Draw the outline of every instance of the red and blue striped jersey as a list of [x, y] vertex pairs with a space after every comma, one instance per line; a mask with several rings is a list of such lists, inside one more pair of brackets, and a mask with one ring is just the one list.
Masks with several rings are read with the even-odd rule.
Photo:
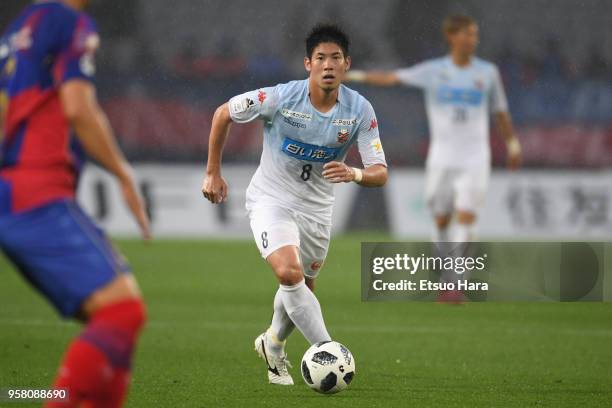
[[58, 91], [65, 82], [77, 79], [93, 81], [95, 68], [94, 55], [100, 41], [93, 21], [85, 14], [71, 8], [59, 1], [41, 1], [26, 7], [10, 25], [0, 39], [0, 92], [4, 101], [2, 143], [0, 153], [0, 215], [21, 212], [58, 200], [74, 197], [79, 173], [85, 158], [84, 153], [75, 137], [63, 111]]

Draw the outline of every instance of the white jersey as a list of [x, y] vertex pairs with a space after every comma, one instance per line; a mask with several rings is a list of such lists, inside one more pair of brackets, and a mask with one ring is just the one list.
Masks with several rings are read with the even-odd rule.
[[312, 106], [309, 96], [308, 80], [300, 80], [252, 91], [232, 98], [229, 102], [229, 109], [232, 120], [238, 123], [245, 123], [257, 119], [264, 120], [264, 143], [260, 164], [247, 190], [246, 201], [247, 211], [257, 206], [278, 205], [296, 211], [321, 224], [330, 225], [334, 200], [333, 185], [322, 177], [323, 164], [332, 161], [343, 161], [351, 145], [357, 143], [364, 167], [378, 164], [387, 165], [379, 136], [377, 119], [370, 103], [361, 95], [343, 85], [339, 88], [337, 104], [328, 113], [321, 113]]
[[451, 58], [448, 56], [423, 62], [412, 67], [397, 70], [396, 74], [402, 84], [418, 87], [424, 90], [426, 106], [430, 130], [430, 145], [426, 165], [436, 167], [451, 167], [468, 168], [490, 166], [489, 121], [489, 113], [507, 111], [507, 100], [497, 67], [493, 64], [474, 57], [468, 66], [462, 67], [455, 65]]

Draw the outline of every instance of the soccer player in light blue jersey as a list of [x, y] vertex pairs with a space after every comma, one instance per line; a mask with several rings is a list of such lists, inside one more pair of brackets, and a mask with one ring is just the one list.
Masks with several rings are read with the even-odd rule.
[[[228, 187], [221, 175], [221, 159], [223, 146], [231, 123], [245, 123], [258, 119], [264, 121], [264, 144], [260, 164], [246, 192], [246, 206], [257, 247], [274, 272], [280, 284], [274, 300], [274, 312], [270, 328], [255, 339], [255, 349], [267, 364], [269, 381], [275, 384], [292, 385], [293, 381], [287, 369], [285, 340], [296, 326], [310, 344], [332, 340], [324, 323], [320, 305], [313, 292], [315, 279], [326, 257], [330, 239], [334, 184], [352, 182], [368, 187], [379, 187], [387, 182], [387, 169], [378, 129], [378, 123], [372, 106], [364, 97], [341, 84], [351, 64], [348, 38], [338, 27], [331, 25], [317, 25], [306, 39], [305, 68], [309, 78], [259, 89], [232, 98], [216, 110], [210, 133], [207, 170], [202, 189], [204, 196], [214, 204], [227, 200]], [[349, 149], [355, 143], [358, 148], [365, 168], [352, 168], [343, 163]]]
[[[470, 17], [458, 15], [448, 17], [443, 23], [443, 32], [450, 48], [449, 55], [420, 63], [412, 67], [387, 72], [375, 71], [351, 71], [346, 79], [381, 86], [407, 85], [420, 88], [424, 91], [431, 136], [431, 140], [426, 165], [426, 200], [435, 220], [436, 227], [433, 239], [437, 242], [455, 241], [468, 242], [475, 239], [474, 228], [478, 210], [483, 203], [491, 169], [489, 138], [489, 113], [493, 114], [500, 134], [504, 137], [507, 145], [509, 169], [516, 169], [521, 163], [521, 146], [514, 134], [505, 94], [498, 70], [494, 64], [475, 57], [479, 36], [477, 23]], [[454, 215], [457, 221], [454, 235], [449, 234], [449, 226]]]

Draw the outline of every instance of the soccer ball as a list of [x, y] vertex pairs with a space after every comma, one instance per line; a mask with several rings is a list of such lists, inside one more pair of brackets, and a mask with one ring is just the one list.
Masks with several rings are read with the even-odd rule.
[[301, 370], [302, 376], [307, 385], [314, 390], [321, 393], [330, 394], [336, 393], [345, 389], [353, 379], [355, 372], [355, 361], [350, 351], [343, 345], [334, 341], [318, 342], [311, 346], [304, 354], [301, 364]]

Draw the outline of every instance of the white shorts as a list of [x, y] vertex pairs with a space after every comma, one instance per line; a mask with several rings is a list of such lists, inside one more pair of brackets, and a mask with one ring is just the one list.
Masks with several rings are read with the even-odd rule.
[[450, 215], [457, 211], [465, 211], [475, 213], [483, 205], [490, 176], [490, 166], [470, 168], [436, 167], [428, 167], [426, 170], [426, 187], [425, 196], [427, 204], [432, 212], [434, 216], [443, 215]]
[[309, 278], [316, 278], [325, 260], [328, 250], [331, 233], [331, 225], [324, 225], [311, 220], [298, 213], [279, 206], [264, 206], [252, 208], [249, 212], [250, 223], [256, 244], [264, 260], [276, 250], [284, 246], [293, 245], [299, 248], [300, 258], [305, 276]]

